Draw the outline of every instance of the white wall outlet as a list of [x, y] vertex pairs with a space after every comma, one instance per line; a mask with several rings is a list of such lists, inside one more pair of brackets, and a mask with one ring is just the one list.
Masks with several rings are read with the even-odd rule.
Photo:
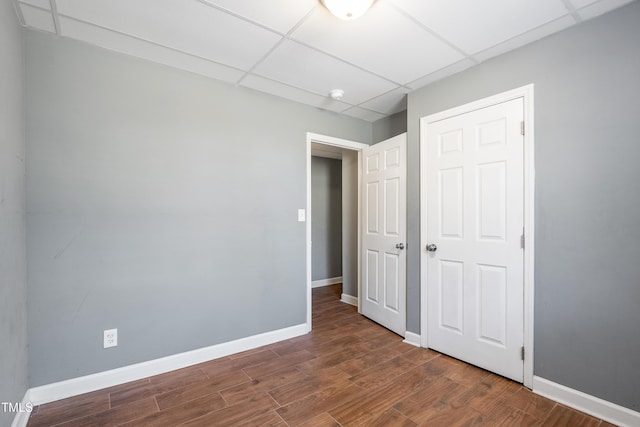
[[298, 221], [301, 222], [305, 222], [306, 218], [306, 213], [305, 209], [298, 209]]
[[104, 330], [104, 348], [108, 348], [117, 346], [117, 329], [111, 329], [107, 330]]

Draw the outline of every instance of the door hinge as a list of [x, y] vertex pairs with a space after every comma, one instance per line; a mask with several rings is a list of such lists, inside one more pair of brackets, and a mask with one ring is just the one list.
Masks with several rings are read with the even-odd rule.
[[525, 122], [523, 121], [521, 121], [521, 127], [520, 125], [521, 131], [521, 135], [525, 136]]
[[525, 237], [524, 232], [521, 236], [520, 242], [521, 244], [521, 249], [524, 249], [525, 247]]
[[523, 345], [521, 348], [521, 360], [524, 361], [525, 359], [525, 348]]

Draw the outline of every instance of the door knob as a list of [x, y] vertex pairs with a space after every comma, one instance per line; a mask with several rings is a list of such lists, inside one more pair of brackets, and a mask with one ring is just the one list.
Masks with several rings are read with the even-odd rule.
[[434, 244], [429, 244], [426, 246], [426, 250], [430, 252], [435, 252], [437, 250], [437, 246]]
[[399, 243], [395, 245], [395, 248], [402, 250], [406, 247], [405, 246], [404, 243]]

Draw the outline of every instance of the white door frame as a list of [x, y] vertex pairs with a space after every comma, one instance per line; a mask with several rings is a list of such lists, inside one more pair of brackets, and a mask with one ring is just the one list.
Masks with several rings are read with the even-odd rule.
[[[310, 332], [312, 327], [312, 273], [311, 269], [312, 265], [311, 250], [311, 143], [315, 143], [333, 146], [356, 151], [358, 154], [358, 197], [357, 203], [358, 215], [358, 253], [357, 257], [358, 261], [358, 294], [361, 294], [360, 288], [361, 282], [360, 278], [361, 242], [360, 234], [361, 220], [361, 191], [360, 187], [361, 183], [362, 165], [362, 149], [369, 147], [369, 145], [349, 140], [308, 132], [306, 136], [306, 153], [307, 157], [306, 166], [306, 254], [307, 307], [307, 331]], [[358, 298], [358, 313], [361, 309], [360, 298]]]
[[524, 260], [524, 295], [523, 301], [525, 358], [524, 363], [524, 385], [529, 388], [533, 388], [534, 310], [534, 188], [535, 181], [534, 158], [534, 86], [530, 84], [522, 87], [420, 118], [420, 198], [421, 258], [420, 281], [421, 343], [422, 347], [428, 347], [427, 326], [427, 297], [426, 293], [427, 279], [427, 254], [424, 248], [427, 243], [426, 227], [427, 209], [427, 202], [426, 197], [422, 197], [422, 191], [426, 186], [426, 152], [423, 148], [426, 143], [426, 127], [431, 123], [473, 111], [518, 98], [524, 98], [524, 121], [525, 125], [524, 140], [524, 231], [525, 237]]

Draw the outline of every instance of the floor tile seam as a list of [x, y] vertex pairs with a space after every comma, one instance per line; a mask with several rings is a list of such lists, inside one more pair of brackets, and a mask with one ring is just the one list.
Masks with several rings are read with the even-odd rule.
[[[244, 369], [246, 369], [254, 367], [262, 364], [267, 363], [273, 360], [278, 359], [282, 357], [271, 349], [267, 349], [260, 352], [255, 353], [253, 354], [258, 354], [262, 352], [271, 352], [274, 356], [275, 354], [275, 358], [269, 359], [265, 361], [256, 362], [255, 364], [248, 365], [241, 368], [238, 369], [244, 372]], [[240, 358], [232, 359], [228, 359], [231, 361], [235, 361], [242, 360], [242, 358], [247, 357], [252, 357], [252, 353], [251, 355], [244, 356]], [[230, 368], [229, 371], [237, 370], [238, 368]]]
[[[544, 416], [542, 418], [538, 416], [537, 416], [527, 409], [529, 408], [524, 409], [516, 407], [510, 403], [509, 399], [505, 399], [503, 402], [506, 406], [514, 410], [516, 410], [532, 417], [539, 421], [541, 421], [546, 418], [551, 411], [555, 405], [551, 407], [550, 411], [545, 412]], [[520, 387], [523, 388], [525, 387]]]
[[[37, 406], [38, 410], [37, 412], [32, 411], [32, 415], [38, 412], [42, 413], [47, 414], [47, 412], [51, 412], [63, 409], [64, 408], [69, 407], [73, 405], [78, 406], [86, 402], [97, 399], [103, 395], [97, 395], [95, 396], [89, 397], [70, 402], [66, 404], [53, 406], [51, 409], [46, 407], [47, 404], [42, 404]], [[110, 403], [110, 393], [103, 393], [108, 396], [106, 397]], [[72, 399], [75, 397], [80, 397], [83, 395], [78, 395], [80, 396], [75, 396], [67, 399]], [[58, 401], [50, 402], [51, 403], [55, 403]], [[93, 393], [92, 391], [88, 393]]]
[[[349, 382], [345, 378], [336, 384], [332, 384], [324, 387], [318, 390], [315, 390], [312, 392], [303, 396], [301, 396], [291, 401], [286, 403], [286, 405], [280, 405], [280, 408], [283, 408], [292, 404], [300, 401], [329, 388], [333, 386], [339, 385], [343, 382]], [[357, 384], [349, 383], [348, 385], [357, 387], [361, 391], [367, 391], [362, 387], [358, 386]], [[331, 408], [332, 409], [346, 402], [340, 402], [335, 406]], [[329, 413], [330, 409], [329, 408], [324, 412]], [[271, 397], [276, 400], [272, 395]]]
[[158, 408], [158, 412], [166, 411], [180, 406], [194, 401], [205, 397], [215, 395], [216, 393], [219, 394], [225, 404], [224, 408], [225, 407], [230, 406], [228, 402], [220, 392], [220, 390], [216, 390], [211, 392], [199, 395], [196, 397], [189, 399], [168, 407], [164, 408], [160, 408], [157, 399], [162, 393], [154, 396], [154, 400], [156, 401], [156, 405]]
[[101, 413], [104, 412], [108, 411], [110, 409], [106, 409], [108, 410], [96, 412], [89, 414], [81, 415], [70, 419], [66, 419], [63, 421], [52, 424], [47, 425], [47, 427], [55, 427], [62, 426], [65, 424], [75, 421], [90, 417], [92, 417]]
[[[206, 372], [200, 367], [196, 368], [192, 366], [190, 367], [182, 368], [175, 370], [170, 371], [153, 376], [147, 377], [150, 385], [160, 386], [167, 383], [170, 383], [178, 379], [185, 377], [198, 372], [198, 371], [206, 377]], [[176, 375], [175, 374], [179, 371], [183, 371]]]
[[[400, 356], [396, 356], [395, 358], [389, 359], [366, 370], [361, 373], [358, 374], [349, 378], [350, 382], [355, 377], [360, 375], [365, 374], [370, 371], [372, 371], [379, 365], [383, 363], [386, 363], [397, 358], [402, 357]], [[420, 366], [421, 365], [413, 364], [415, 365], [408, 368], [407, 369], [395, 374], [398, 377], [403, 375], [416, 368]], [[395, 380], [395, 378], [381, 384], [382, 385], [384, 385], [389, 383]], [[415, 362], [407, 361], [410, 363], [414, 363]]]
[[[252, 380], [239, 384], [222, 389], [218, 391], [224, 399], [223, 392], [232, 388], [255, 381], [261, 381], [257, 379], [252, 379]], [[287, 383], [279, 385], [274, 388], [269, 389], [262, 392], [267, 394], [274, 400], [275, 400], [270, 394], [270, 392], [278, 388], [294, 383], [296, 381], [292, 381]], [[287, 367], [282, 369], [271, 374], [266, 375], [267, 377], [276, 375], [281, 372], [289, 369], [292, 367]], [[302, 374], [306, 377], [310, 376], [295, 366], [295, 370]], [[232, 404], [234, 405], [243, 401], [238, 402]], [[224, 402], [228, 402], [226, 398]]]
[[544, 425], [550, 416], [553, 411], [558, 405], [558, 404], [556, 401], [554, 404], [543, 419], [541, 421], [540, 425]]
[[355, 384], [349, 382], [347, 378], [343, 378], [336, 381], [333, 381], [329, 384], [324, 385], [305, 395], [288, 403], [287, 405], [294, 402], [308, 397], [316, 393], [321, 392], [331, 387], [343, 386], [355, 386], [363, 390], [363, 388]]

